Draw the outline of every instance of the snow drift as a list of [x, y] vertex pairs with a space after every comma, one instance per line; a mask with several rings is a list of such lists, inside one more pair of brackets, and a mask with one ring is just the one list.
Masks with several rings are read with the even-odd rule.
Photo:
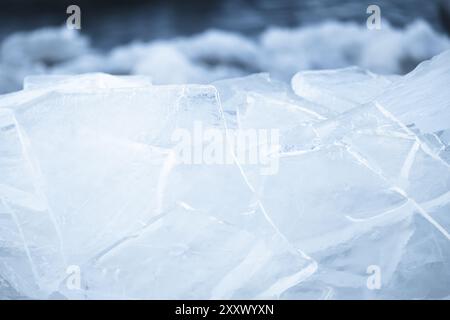
[[381, 30], [373, 31], [368, 30], [365, 25], [330, 21], [315, 25], [300, 27], [291, 29], [271, 27], [256, 38], [245, 37], [237, 33], [213, 30], [189, 37], [143, 42], [136, 42], [114, 48], [107, 52], [100, 52], [92, 47], [87, 38], [73, 31], [62, 28], [48, 28], [26, 33], [16, 33], [4, 40], [1, 46], [0, 75], [0, 92], [4, 93], [20, 89], [25, 76], [33, 74], [75, 74], [91, 72], [103, 72], [120, 75], [130, 74], [151, 76], [155, 84], [209, 83], [216, 80], [247, 75], [258, 72], [268, 72], [277, 79], [288, 81], [296, 71], [302, 70], [340, 68], [355, 65], [377, 73], [388, 74], [409, 72], [420, 62], [440, 53], [450, 47], [448, 38], [433, 30], [426, 21], [416, 21], [401, 29], [392, 28], [386, 21]]

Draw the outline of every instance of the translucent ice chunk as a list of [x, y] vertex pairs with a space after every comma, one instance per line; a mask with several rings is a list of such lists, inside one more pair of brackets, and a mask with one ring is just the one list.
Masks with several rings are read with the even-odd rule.
[[346, 111], [360, 105], [371, 101], [386, 89], [392, 82], [392, 77], [379, 76], [365, 70], [355, 67], [342, 69], [317, 71], [306, 71], [297, 73], [291, 80], [292, 87], [296, 94], [309, 100], [332, 109], [339, 113]]
[[[177, 145], [173, 133], [182, 130], [194, 137], [198, 122], [206, 129], [215, 129], [225, 134], [225, 124], [217, 90], [211, 86], [186, 85], [182, 86], [141, 86], [132, 79], [111, 79], [98, 83], [105, 76], [93, 75], [69, 79], [42, 79], [44, 84], [9, 97], [9, 107], [0, 109], [4, 115], [4, 141], [1, 145], [5, 150], [0, 169], [5, 172], [0, 195], [8, 221], [1, 226], [9, 229], [16, 224], [18, 231], [5, 234], [5, 250], [13, 251], [17, 259], [2, 259], [0, 274], [21, 293], [30, 297], [48, 297], [54, 290], [68, 297], [134, 298], [189, 297], [201, 298], [224, 297], [277, 297], [315, 272], [315, 262], [293, 247], [263, 214], [256, 214], [256, 196], [243, 178], [240, 170], [233, 162], [222, 165], [208, 166], [177, 163], [172, 149]], [[66, 268], [77, 265], [83, 272], [81, 292], [71, 292], [65, 284]], [[199, 264], [204, 266], [203, 271], [184, 272]], [[144, 247], [156, 249], [147, 251], [146, 257], [138, 253]], [[112, 267], [114, 284], [106, 280]], [[29, 91], [41, 91], [41, 95], [30, 97]], [[177, 258], [185, 249], [188, 255], [181, 254], [182, 264]], [[153, 291], [162, 284], [166, 290]], [[242, 280], [242, 272], [246, 272], [248, 280]], [[172, 239], [167, 243], [160, 235]], [[203, 141], [192, 141], [196, 147]], [[214, 252], [214, 248], [221, 250], [222, 255]], [[20, 97], [27, 99], [21, 103]], [[43, 214], [33, 214], [33, 210]]]
[[428, 61], [422, 63], [413, 71], [404, 77], [395, 82], [382, 96], [378, 101], [383, 107], [406, 125], [414, 125], [424, 133], [429, 133], [441, 130], [449, 129], [450, 123], [449, 92], [448, 88], [450, 81], [450, 51], [446, 51]]

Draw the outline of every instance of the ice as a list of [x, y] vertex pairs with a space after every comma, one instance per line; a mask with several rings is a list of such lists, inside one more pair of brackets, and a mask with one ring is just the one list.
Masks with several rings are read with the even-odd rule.
[[[32, 81], [33, 85], [19, 95], [39, 90], [40, 95], [21, 104], [16, 97], [10, 107], [0, 109], [6, 114], [2, 130], [3, 146], [9, 148], [2, 155], [1, 199], [9, 218], [8, 233], [2, 234], [2, 247], [12, 251], [15, 258], [2, 258], [0, 274], [23, 295], [35, 298], [45, 298], [57, 291], [68, 297], [106, 298], [247, 297], [275, 297], [313, 272], [316, 264], [290, 245], [262, 215], [246, 215], [256, 204], [254, 195], [245, 182], [236, 166], [205, 166], [177, 165], [171, 151], [173, 146], [172, 133], [175, 129], [193, 130], [197, 120], [205, 127], [223, 129], [225, 119], [221, 116], [217, 91], [214, 87], [193, 85], [173, 86], [139, 86], [131, 79], [122, 79], [128, 86], [115, 87], [116, 81], [102, 81], [103, 74], [82, 77], [88, 84], [100, 82], [101, 86], [87, 88], [79, 76], [74, 79], [46, 79], [39, 85], [39, 78]], [[85, 274], [82, 294], [65, 288], [66, 268], [72, 265], [80, 266]], [[104, 270], [112, 271], [113, 282], [108, 280]], [[246, 279], [241, 279], [243, 270], [247, 273]], [[139, 278], [133, 277], [139, 273], [147, 275]], [[145, 247], [152, 249], [139, 253]]]
[[[156, 299], [173, 298], [186, 299], [203, 297], [227, 299], [232, 298], [275, 298], [288, 288], [308, 277], [314, 270], [314, 266], [307, 263], [303, 257], [288, 250], [283, 239], [275, 235], [270, 237], [262, 236], [214, 218], [201, 212], [189, 210], [180, 207], [174, 209], [162, 218], [156, 221], [138, 236], [120, 244], [120, 247], [101, 256], [94, 262], [94, 270], [89, 270], [89, 298], [109, 297], [130, 298], [151, 298]], [[106, 270], [116, 275], [111, 279], [111, 275], [101, 274]], [[136, 278], [136, 274], [144, 271], [146, 276]], [[141, 258], [136, 261], [137, 255]]]
[[152, 84], [150, 76], [124, 76], [118, 77], [102, 73], [74, 76], [64, 75], [41, 75], [29, 76], [24, 79], [24, 90], [31, 90], [43, 89], [54, 90], [65, 90], [65, 92], [75, 89], [75, 92], [101, 89], [144, 87]]
[[[315, 71], [306, 71], [297, 73], [292, 79], [292, 87], [296, 94], [310, 101], [330, 108], [337, 113], [341, 113], [349, 110], [361, 104], [370, 102], [390, 86], [395, 76], [386, 77], [377, 75], [357, 67], [344, 68], [345, 69]], [[359, 94], [354, 94], [356, 90]]]
[[[0, 97], [0, 281], [0, 297], [7, 298], [21, 296], [33, 298], [65, 297], [72, 299], [165, 299], [257, 298], [308, 299], [384, 298], [391, 299], [444, 298], [450, 296], [450, 217], [450, 173], [448, 159], [449, 127], [448, 93], [450, 54], [448, 50], [404, 76], [383, 76], [358, 68], [301, 72], [295, 75], [289, 85], [266, 74], [216, 81], [210, 84], [156, 85], [146, 77], [119, 77], [99, 73], [74, 76], [27, 77], [24, 90]], [[272, 148], [255, 162], [250, 162], [227, 145], [237, 133], [276, 129]], [[210, 150], [213, 142], [196, 138], [200, 131], [218, 134], [223, 140], [214, 141], [230, 162], [205, 160], [196, 150]], [[179, 139], [185, 133], [191, 138], [192, 163], [180, 162]], [[381, 271], [381, 288], [372, 291], [366, 284], [373, 266]], [[67, 283], [73, 276], [71, 266], [81, 270], [80, 287], [74, 289]], [[267, 141], [251, 139], [245, 151], [262, 149]]]
[[[422, 133], [430, 133], [436, 131], [449, 129], [450, 121], [450, 115], [448, 93], [448, 89], [450, 70], [450, 53], [447, 51], [432, 59], [422, 64], [412, 72], [403, 78], [399, 80], [379, 99], [379, 103], [407, 126], [412, 125], [416, 126]], [[408, 96], [409, 99], [399, 99], [400, 96]], [[418, 87], [423, 89], [418, 91]]]

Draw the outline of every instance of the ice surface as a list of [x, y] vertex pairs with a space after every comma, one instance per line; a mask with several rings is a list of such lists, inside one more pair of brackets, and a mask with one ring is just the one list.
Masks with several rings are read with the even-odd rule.
[[391, 85], [392, 79], [396, 76], [386, 77], [377, 75], [357, 67], [350, 67], [345, 69], [314, 71], [306, 71], [297, 73], [292, 79], [292, 87], [296, 94], [308, 100], [330, 108], [337, 113], [341, 113], [349, 110], [361, 104], [368, 103], [374, 99]]
[[[0, 298], [23, 296], [37, 298], [56, 296], [79, 299], [106, 298], [283, 298], [335, 298], [444, 298], [450, 296], [450, 224], [449, 115], [450, 51], [446, 51], [403, 77], [382, 76], [357, 68], [298, 73], [291, 81], [292, 87], [263, 74], [214, 82], [209, 85], [152, 85], [147, 77], [116, 77], [104, 74], [28, 78], [24, 90], [0, 97], [0, 281]], [[266, 162], [249, 163], [232, 152], [230, 163], [181, 163], [176, 152], [177, 144], [173, 137], [180, 129], [194, 137], [200, 123], [203, 129], [225, 134], [227, 140], [240, 131], [276, 129], [280, 136], [269, 158], [275, 166], [270, 174], [264, 173]], [[381, 288], [371, 291], [367, 284], [370, 266], [381, 269]], [[66, 271], [74, 266], [81, 270], [81, 287], [74, 289], [66, 284], [73, 275]], [[193, 150], [209, 145], [204, 141], [192, 140]]]

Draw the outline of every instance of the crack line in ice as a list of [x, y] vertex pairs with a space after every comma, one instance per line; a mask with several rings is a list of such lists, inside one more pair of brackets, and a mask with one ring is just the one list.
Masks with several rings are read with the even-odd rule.
[[450, 191], [447, 192], [441, 195], [422, 204], [423, 207], [427, 209], [435, 208], [436, 207], [450, 203]]
[[302, 282], [316, 272], [317, 268], [318, 268], [317, 263], [313, 260], [315, 262], [310, 264], [305, 268], [298, 272], [292, 275], [281, 278], [268, 289], [259, 296], [260, 298], [271, 297], [275, 296], [276, 297], [280, 297], [281, 294], [293, 286]]
[[393, 212], [395, 212], [405, 206], [409, 203], [409, 200], [406, 200], [406, 201], [395, 207], [387, 210], [381, 213], [371, 217], [367, 218], [355, 218], [349, 215], [345, 215], [346, 218], [351, 221], [356, 223], [369, 221], [374, 220], [378, 220]]
[[30, 144], [26, 136], [22, 131], [20, 126], [15, 116], [13, 114], [12, 118], [14, 123], [16, 127], [18, 137], [21, 145], [22, 155], [28, 168], [30, 171], [32, 176], [33, 186], [38, 197], [44, 201], [49, 216], [58, 237], [60, 253], [64, 264], [67, 264], [62, 233], [53, 211], [50, 206], [47, 198], [40, 188], [36, 185], [36, 181], [41, 181], [42, 183], [43, 178], [37, 161], [32, 158], [28, 151]]
[[439, 153], [445, 150], [446, 149], [446, 145], [442, 140], [437, 134], [433, 132], [432, 135], [441, 145], [441, 147], [439, 149], [438, 153]]
[[410, 150], [405, 160], [401, 170], [400, 176], [405, 179], [409, 179], [409, 174], [415, 159], [417, 153], [420, 147], [420, 143], [416, 140]]
[[375, 133], [376, 136], [392, 138], [398, 138], [408, 140], [416, 140], [415, 136], [408, 133], [405, 133], [396, 131], [388, 130], [390, 131], [380, 130], [381, 128], [379, 127], [375, 129], [375, 131], [373, 134], [373, 131], [369, 131], [369, 135], [371, 132], [372, 136]]
[[162, 218], [169, 212], [164, 212], [157, 216], [150, 218], [146, 225], [137, 230], [131, 234], [124, 236], [118, 240], [108, 247], [102, 250], [97, 254], [90, 259], [89, 260], [93, 265], [97, 264], [104, 257], [108, 254], [122, 245], [126, 242], [133, 239], [137, 238], [145, 231], [152, 228], [157, 229], [161, 226]]
[[297, 109], [301, 111], [310, 115], [311, 115], [319, 120], [325, 120], [328, 118], [316, 112], [305, 107], [303, 107], [296, 103], [292, 102], [286, 102], [278, 100], [279, 99], [270, 98], [262, 94], [256, 93], [251, 93], [254, 95], [260, 98], [264, 99], [268, 102], [270, 102], [274, 104], [280, 104], [284, 106], [287, 104], [287, 106], [293, 108], [293, 109]]
[[38, 286], [39, 288], [40, 286], [40, 278], [37, 271], [37, 267], [36, 267], [34, 262], [27, 242], [22, 228], [18, 218], [15, 212], [7, 203], [3, 198], [0, 198], [0, 201], [9, 212], [8, 212], [13, 219], [18, 229], [23, 245], [27, 258], [29, 262], [32, 273], [35, 281]]
[[228, 272], [216, 286], [212, 290], [211, 299], [230, 299], [233, 293], [238, 289], [256, 273], [271, 257], [271, 252], [267, 250], [262, 239], [253, 246], [248, 254], [242, 260], [238, 265]]
[[446, 230], [445, 228], [440, 225], [437, 221], [432, 218], [430, 214], [426, 211], [412, 198], [407, 195], [402, 189], [398, 188], [398, 192], [403, 192], [404, 195], [413, 202], [414, 206], [418, 209], [420, 214], [442, 233], [447, 239], [448, 240], [450, 240], [450, 235]]
[[380, 172], [373, 168], [365, 158], [355, 150], [352, 150], [352, 146], [346, 145], [347, 151], [359, 162], [365, 166], [370, 170], [376, 174], [385, 181], [392, 185], [392, 189], [404, 197], [412, 202], [412, 203], [423, 217], [429, 222], [447, 238], [447, 240], [450, 240], [450, 234], [436, 221], [411, 197], [401, 188], [392, 183], [391, 181]]
[[391, 113], [383, 107], [376, 101], [375, 100], [375, 105], [380, 112], [385, 116], [395, 122], [407, 132], [415, 137], [416, 141], [420, 144], [421, 149], [428, 155], [442, 164], [449, 169], [450, 169], [450, 165], [444, 161], [438, 156], [433, 153], [429, 148], [427, 144], [420, 140], [420, 138], [402, 122], [399, 120]]
[[320, 299], [321, 300], [330, 300], [332, 297], [334, 293], [334, 289], [332, 287], [328, 286], [327, 287], [327, 292], [324, 293]]
[[195, 211], [196, 209], [192, 207], [192, 206], [187, 203], [183, 201], [179, 201], [178, 204], [180, 206], [184, 209], [188, 211]]
[[446, 259], [444, 258], [444, 254], [443, 254], [441, 246], [439, 244], [438, 240], [436, 239], [436, 235], [433, 233], [431, 233], [430, 236], [433, 240], [435, 247], [439, 253], [439, 255], [441, 259], [441, 261], [445, 261]]

